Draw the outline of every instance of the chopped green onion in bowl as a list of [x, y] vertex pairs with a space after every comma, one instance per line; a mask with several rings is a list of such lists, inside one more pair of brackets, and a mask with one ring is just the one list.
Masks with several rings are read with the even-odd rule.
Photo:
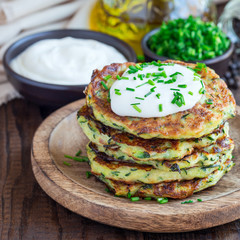
[[187, 19], [180, 19], [172, 20], [166, 23], [164, 22], [159, 30], [148, 39], [147, 45], [151, 51], [158, 55], [177, 60], [192, 61], [200, 61], [214, 58], [221, 55], [228, 50], [231, 44], [225, 33], [224, 33], [212, 22], [204, 22], [199, 18], [195, 18], [191, 16]]

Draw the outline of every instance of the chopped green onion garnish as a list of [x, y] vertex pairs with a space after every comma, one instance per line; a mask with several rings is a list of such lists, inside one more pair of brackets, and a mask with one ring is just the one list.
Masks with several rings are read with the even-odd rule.
[[170, 88], [170, 90], [179, 91], [180, 91], [180, 89]]
[[135, 99], [144, 100], [144, 98], [136, 97], [135, 98]]
[[156, 84], [151, 80], [147, 80], [149, 81], [147, 83], [153, 86]]
[[182, 107], [180, 106], [185, 105], [185, 101], [183, 95], [179, 92], [174, 92], [173, 95], [174, 93], [174, 98], [171, 103], [174, 104], [175, 104], [179, 107]]
[[71, 166], [71, 164], [65, 161], [63, 161], [63, 164], [67, 166]]
[[106, 84], [102, 81], [101, 82], [102, 86], [107, 90], [108, 90], [108, 88]]
[[152, 76], [155, 76], [160, 77], [161, 75], [161, 73], [152, 73]]
[[193, 95], [193, 92], [189, 91], [188, 93], [189, 95]]
[[121, 89], [114, 89], [115, 91], [116, 96], [117, 95], [121, 95], [120, 90]]
[[173, 77], [178, 75], [182, 75], [183, 77], [183, 74], [179, 72], [175, 72], [175, 73], [170, 75], [170, 77]]
[[159, 66], [158, 71], [163, 71], [165, 69], [160, 67]]
[[198, 202], [202, 202], [202, 199], [197, 199]]
[[199, 73], [194, 72], [194, 76], [200, 77], [201, 79], [201, 75], [197, 74]]
[[121, 77], [118, 75], [116, 76], [118, 80], [121, 80]]
[[163, 83], [165, 81], [163, 80], [158, 80], [157, 83]]
[[133, 104], [129, 104], [132, 105], [140, 105], [140, 103], [131, 103]]
[[156, 86], [150, 89], [151, 92], [155, 92]]
[[207, 72], [207, 68], [205, 64], [203, 63], [201, 63], [197, 62], [197, 64], [195, 68], [193, 69], [196, 71], [202, 71], [204, 68], [205, 72]]
[[148, 65], [149, 67], [149, 63], [143, 62], [145, 63], [141, 63], [140, 66], [143, 68], [147, 67]]
[[183, 105], [180, 101], [176, 101], [176, 105], [179, 107], [181, 107]]
[[175, 104], [178, 99], [178, 96], [176, 95], [174, 95], [174, 97], [171, 103], [174, 104]]
[[181, 84], [183, 85], [178, 85], [179, 88], [187, 88], [187, 85], [185, 84]]
[[128, 191], [127, 198], [131, 198], [131, 193], [129, 192]]
[[133, 80], [136, 80], [136, 77], [133, 77]]
[[188, 201], [181, 202], [181, 204], [192, 203], [193, 203], [193, 200], [186, 200]]
[[164, 84], [170, 84], [176, 82], [176, 80], [177, 79], [173, 78], [169, 80], [164, 82]]
[[154, 61], [152, 61], [150, 65], [161, 66], [162, 66], [160, 59], [158, 62]]
[[181, 93], [177, 92], [177, 93], [181, 99], [183, 105], [185, 105], [185, 101], [183, 95]]
[[143, 70], [143, 68], [138, 64], [136, 64], [135, 67], [139, 70]]
[[75, 157], [67, 155], [64, 155], [65, 158], [67, 158], [80, 162], [88, 162], [89, 161], [88, 157], [85, 156]]
[[141, 109], [137, 106], [136, 105], [132, 105], [134, 109], [140, 113], [141, 113]]
[[205, 93], [205, 89], [203, 88], [202, 87], [199, 91], [199, 94], [204, 94]]
[[166, 78], [167, 78], [166, 72], [164, 71], [163, 71], [159, 73], [152, 73], [152, 76], [158, 76], [161, 77], [159, 76]]
[[127, 73], [130, 74], [136, 73], [136, 71], [132, 70], [128, 70]]
[[87, 178], [90, 178], [92, 174], [90, 171], [86, 171], [86, 174]]
[[152, 200], [152, 198], [150, 197], [145, 197], [144, 200]]
[[131, 197], [131, 201], [136, 202], [134, 201], [139, 201], [141, 199], [138, 197]]
[[138, 78], [141, 80], [143, 80], [143, 79], [145, 76], [145, 74], [138, 74]]
[[127, 86], [126, 90], [130, 91], [134, 91], [136, 90], [132, 88], [128, 88]]
[[107, 80], [111, 78], [113, 76], [110, 75], [108, 75], [102, 78], [105, 80]]
[[159, 100], [160, 98], [160, 93], [156, 94], [156, 96]]
[[174, 66], [174, 63], [163, 63], [165, 64], [161, 64], [161, 66]]
[[142, 86], [148, 83], [149, 82], [146, 82], [137, 86], [135, 87], [137, 88]]
[[161, 204], [164, 204], [168, 202], [168, 198], [157, 198], [157, 202]]
[[129, 66], [129, 68], [130, 70], [128, 72], [129, 74], [138, 72], [138, 69], [134, 66], [133, 65]]
[[213, 104], [213, 100], [211, 99], [207, 99], [205, 102], [205, 103], [210, 105]]
[[144, 96], [145, 98], [149, 96], [149, 95], [153, 93], [151, 91], [149, 92], [145, 95]]
[[215, 139], [210, 136], [207, 137], [207, 138], [212, 141], [215, 141], [213, 140]]
[[156, 77], [151, 80], [155, 81], [161, 79], [159, 78], [161, 77]]
[[129, 69], [134, 70], [138, 70], [136, 66], [132, 65], [131, 66], [130, 64]]
[[127, 77], [121, 77], [121, 79], [128, 80], [130, 79]]
[[159, 112], [162, 112], [162, 104], [159, 104]]
[[147, 73], [146, 76], [146, 78], [149, 78], [151, 75], [151, 73]]
[[75, 155], [75, 156], [79, 156], [82, 152], [80, 149]]

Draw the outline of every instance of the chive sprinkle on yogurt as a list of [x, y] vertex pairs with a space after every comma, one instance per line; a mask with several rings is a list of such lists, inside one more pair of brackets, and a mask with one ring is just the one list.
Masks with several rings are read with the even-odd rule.
[[[182, 65], [171, 63], [163, 63], [154, 61], [150, 63], [137, 64], [128, 68], [119, 79], [115, 81], [110, 89], [111, 107], [112, 111], [118, 115], [123, 116], [141, 117], [145, 118], [156, 117], [162, 117], [192, 108], [201, 98], [205, 91], [205, 86], [199, 75], [194, 70]], [[206, 66], [198, 66], [203, 68]]]

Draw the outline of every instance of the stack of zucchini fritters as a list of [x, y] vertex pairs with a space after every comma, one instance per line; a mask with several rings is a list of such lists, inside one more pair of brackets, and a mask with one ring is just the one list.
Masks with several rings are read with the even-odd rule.
[[[102, 71], [97, 70], [93, 71], [92, 79], [85, 92], [87, 104], [78, 111], [78, 121], [90, 141], [87, 147], [87, 151], [92, 173], [103, 182], [118, 196], [133, 196], [157, 198], [162, 197], [176, 198], [180, 199], [188, 197], [194, 193], [216, 184], [222, 176], [233, 167], [232, 152], [234, 145], [228, 134], [228, 125], [227, 120], [235, 115], [235, 101], [230, 91], [225, 84], [214, 71], [208, 68], [199, 72], [204, 83], [206, 91], [199, 102], [191, 109], [163, 117], [155, 118], [121, 117], [112, 112], [109, 97], [109, 90], [118, 75], [122, 75], [132, 63], [114, 64], [104, 67]], [[173, 61], [165, 61], [184, 65], [194, 69], [196, 65]], [[210, 99], [211, 104], [205, 102]]]

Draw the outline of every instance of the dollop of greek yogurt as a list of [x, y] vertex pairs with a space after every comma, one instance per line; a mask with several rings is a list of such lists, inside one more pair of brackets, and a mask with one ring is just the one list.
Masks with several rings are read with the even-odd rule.
[[154, 117], [162, 117], [192, 108], [201, 99], [202, 95], [205, 91], [205, 87], [200, 75], [190, 68], [182, 65], [171, 63], [162, 63], [154, 62], [152, 63], [137, 64], [136, 66], [131, 66], [124, 72], [122, 76], [118, 76], [118, 80], [114, 82], [110, 90], [111, 108], [114, 113], [120, 116], [126, 116], [147, 118]]

